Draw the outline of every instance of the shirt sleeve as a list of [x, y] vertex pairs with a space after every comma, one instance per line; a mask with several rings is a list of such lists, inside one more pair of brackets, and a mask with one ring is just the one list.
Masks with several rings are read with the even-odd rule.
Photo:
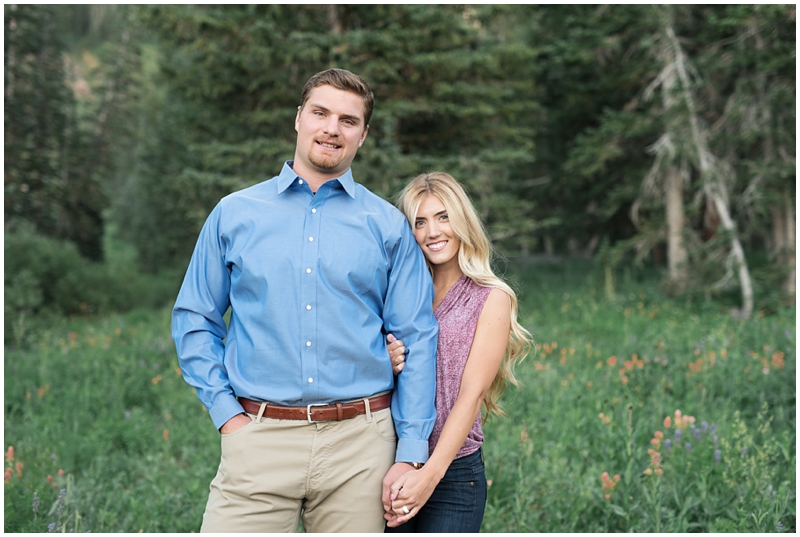
[[198, 396], [207, 409], [214, 424], [218, 429], [233, 416], [244, 411], [232, 392], [224, 362], [225, 347], [224, 342], [227, 332], [224, 316], [230, 305], [230, 272], [225, 261], [225, 244], [220, 232], [222, 207], [219, 203], [209, 216], [201, 231], [172, 313], [172, 335], [175, 342], [180, 366], [186, 382], [195, 388]]
[[393, 253], [384, 312], [385, 329], [403, 341], [407, 349], [406, 363], [402, 372], [397, 375], [392, 401], [392, 414], [398, 439], [395, 461], [407, 462], [426, 462], [428, 458], [428, 439], [436, 420], [435, 396], [436, 392], [436, 353], [438, 333], [438, 326], [432, 310], [434, 295], [432, 280], [423, 255], [414, 238], [407, 222], [404, 217], [401, 238]]

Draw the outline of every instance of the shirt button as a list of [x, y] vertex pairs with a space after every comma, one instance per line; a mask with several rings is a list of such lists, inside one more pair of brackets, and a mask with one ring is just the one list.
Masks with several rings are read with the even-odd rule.
[[312, 271], [311, 268], [307, 268], [306, 271], [309, 275]]
[[306, 344], [307, 347], [310, 347], [311, 346], [311, 342], [309, 341], [307, 341]]
[[313, 242], [314, 238], [313, 237], [309, 237], [308, 241], [309, 240], [311, 242]]
[[304, 182], [303, 180], [299, 180], [298, 182], [301, 186]]
[[313, 383], [313, 378], [309, 377], [308, 379], [308, 383]]
[[316, 213], [317, 212], [316, 208], [312, 208], [312, 213]]
[[307, 305], [306, 308], [307, 310], [311, 310], [312, 309], [311, 305]]

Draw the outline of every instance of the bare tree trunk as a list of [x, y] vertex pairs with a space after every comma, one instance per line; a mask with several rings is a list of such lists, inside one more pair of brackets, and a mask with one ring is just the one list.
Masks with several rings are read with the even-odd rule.
[[666, 171], [665, 191], [668, 240], [668, 255], [669, 279], [674, 291], [679, 293], [684, 290], [687, 279], [687, 263], [688, 257], [683, 238], [683, 233], [685, 218], [683, 204], [683, 181], [681, 170], [672, 164]]
[[785, 247], [783, 251], [785, 258], [785, 262], [789, 272], [783, 286], [784, 291], [789, 299], [794, 302], [796, 295], [796, 260], [795, 255], [796, 251], [795, 220], [792, 198], [787, 191], [785, 198], [786, 202], [785, 217], [785, 230], [786, 234]]
[[671, 44], [675, 59], [675, 63], [681, 83], [684, 100], [687, 106], [692, 140], [697, 152], [700, 171], [704, 184], [704, 192], [711, 200], [717, 210], [722, 226], [730, 237], [731, 245], [731, 254], [736, 264], [742, 296], [742, 305], [741, 314], [742, 318], [748, 318], [752, 315], [753, 307], [753, 286], [743, 249], [737, 234], [735, 224], [730, 214], [728, 206], [728, 191], [722, 176], [723, 172], [720, 165], [716, 162], [709, 148], [705, 132], [701, 129], [695, 104], [691, 91], [691, 87], [686, 65], [686, 60], [673, 28], [670, 20], [664, 20], [665, 31]]

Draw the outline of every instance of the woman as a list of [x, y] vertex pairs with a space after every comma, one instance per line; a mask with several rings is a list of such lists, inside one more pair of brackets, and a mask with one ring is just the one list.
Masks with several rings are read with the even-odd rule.
[[[435, 288], [434, 311], [440, 327], [437, 355], [437, 419], [429, 441], [430, 457], [425, 465], [400, 477], [392, 486], [392, 505], [386, 515], [388, 532], [479, 532], [483, 517], [487, 490], [481, 447], [483, 440], [481, 412], [503, 414], [496, 401], [508, 382], [518, 385], [511, 368], [529, 352], [531, 336], [517, 321], [517, 299], [511, 288], [493, 273], [490, 266], [491, 246], [475, 210], [461, 185], [450, 174], [434, 172], [414, 178], [400, 194], [397, 205], [411, 223], [415, 237], [427, 260]], [[389, 336], [392, 362], [403, 352], [402, 342]]]

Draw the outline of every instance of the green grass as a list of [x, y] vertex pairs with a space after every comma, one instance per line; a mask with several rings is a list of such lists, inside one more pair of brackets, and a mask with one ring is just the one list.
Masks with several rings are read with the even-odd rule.
[[[523, 389], [509, 390], [502, 401], [509, 417], [490, 421], [486, 427], [485, 459], [491, 484], [483, 532], [736, 531], [793, 531], [795, 527], [795, 384], [796, 364], [794, 307], [744, 322], [732, 318], [723, 304], [661, 297], [653, 275], [630, 273], [616, 281], [616, 294], [610, 298], [590, 266], [575, 264], [550, 265], [516, 262], [508, 269], [520, 292], [523, 322], [533, 333], [539, 349], [517, 369]], [[219, 461], [218, 436], [201, 403], [176, 371], [177, 361], [169, 332], [169, 311], [140, 311], [98, 319], [56, 320], [32, 330], [25, 348], [5, 348], [5, 447], [14, 447], [14, 460], [7, 459], [4, 502], [5, 532], [63, 531], [124, 532], [187, 532], [198, 531], [209, 485]], [[677, 409], [696, 420], [681, 430], [682, 440], [675, 439]], [[651, 443], [657, 430], [663, 435], [657, 447]]]

